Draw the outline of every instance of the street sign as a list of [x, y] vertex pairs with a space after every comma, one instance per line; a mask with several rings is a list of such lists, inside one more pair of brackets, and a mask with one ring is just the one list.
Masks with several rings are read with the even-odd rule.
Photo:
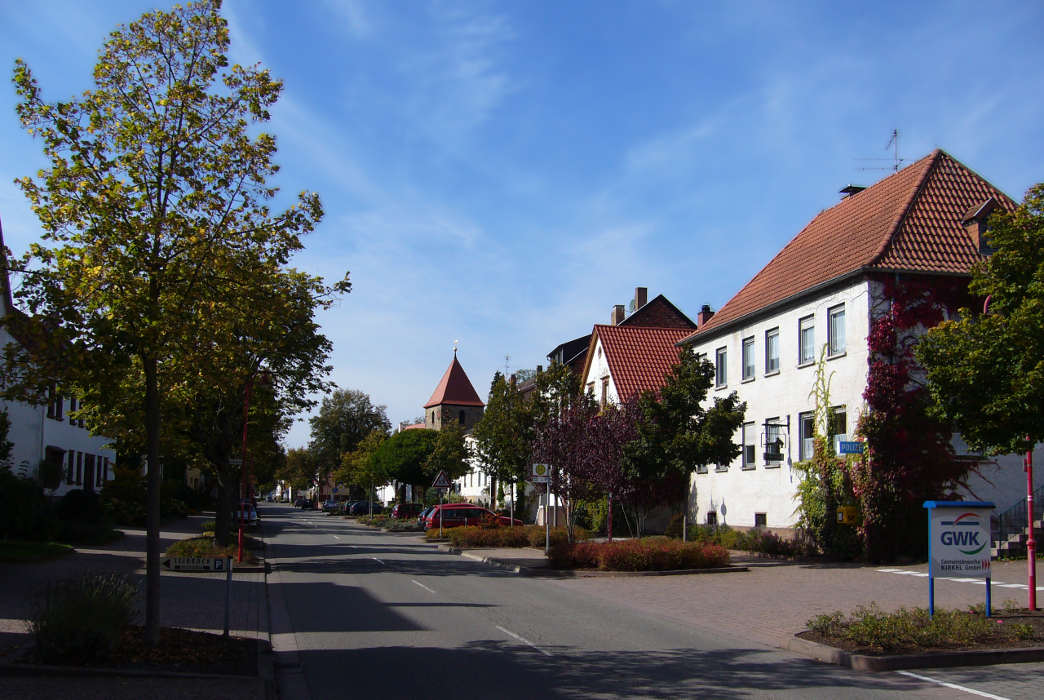
[[934, 614], [934, 577], [986, 579], [986, 617], [991, 615], [991, 574], [990, 525], [991, 513], [995, 506], [992, 502], [954, 501], [925, 501], [923, 505], [929, 512], [929, 613]]
[[532, 473], [530, 481], [534, 483], [548, 483], [550, 476], [550, 465], [542, 463], [534, 463], [532, 466]]
[[224, 557], [166, 557], [161, 560], [161, 566], [167, 570], [176, 571], [216, 571], [221, 572], [226, 571], [226, 567], [231, 569], [231, 564], [230, 560]]
[[242, 464], [242, 459], [240, 458], [229, 458], [228, 462], [230, 466], [241, 466]]
[[860, 455], [864, 453], [865, 443], [860, 441], [838, 441], [839, 448], [839, 452], [841, 455], [854, 454]]
[[432, 488], [442, 489], [446, 489], [450, 488], [450, 483], [444, 471], [440, 471], [432, 484]]

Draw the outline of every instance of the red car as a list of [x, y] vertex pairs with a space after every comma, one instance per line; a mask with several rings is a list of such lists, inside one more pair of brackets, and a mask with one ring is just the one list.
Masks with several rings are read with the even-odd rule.
[[513, 520], [506, 516], [501, 516], [486, 508], [468, 503], [458, 503], [454, 504], [445, 504], [434, 506], [426, 516], [424, 523], [425, 529], [439, 528], [441, 519], [441, 528], [479, 525], [493, 521], [501, 525], [523, 525], [522, 521], [518, 519]]

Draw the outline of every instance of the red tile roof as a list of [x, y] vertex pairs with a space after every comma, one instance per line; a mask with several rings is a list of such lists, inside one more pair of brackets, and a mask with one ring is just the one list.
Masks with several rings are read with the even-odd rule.
[[944, 151], [937, 150], [913, 164], [820, 213], [702, 327], [683, 341], [697, 340], [701, 335], [823, 284], [861, 270], [878, 270], [964, 274], [981, 257], [963, 225], [966, 213], [981, 206], [992, 197], [1003, 207], [1014, 208], [1015, 202]]
[[586, 377], [596, 343], [600, 339], [618, 395], [622, 401], [648, 389], [655, 391], [662, 388], [672, 366], [678, 363], [681, 350], [675, 345], [690, 333], [692, 329], [631, 326], [595, 325], [582, 377]]
[[453, 359], [428, 402], [424, 405], [425, 409], [435, 406], [445, 404], [464, 406], [484, 406], [462, 367], [454, 354]]

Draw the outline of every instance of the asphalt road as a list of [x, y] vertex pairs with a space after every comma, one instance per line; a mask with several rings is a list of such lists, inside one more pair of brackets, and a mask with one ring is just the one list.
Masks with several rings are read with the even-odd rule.
[[264, 513], [272, 572], [269, 589], [277, 678], [283, 700], [379, 696], [397, 698], [715, 697], [850, 698], [921, 697], [929, 698], [974, 697], [962, 690], [899, 674], [864, 674], [817, 663], [783, 651], [637, 609], [583, 593], [584, 588], [547, 579], [523, 578], [436, 550], [413, 535], [383, 533], [319, 513], [269, 506]]

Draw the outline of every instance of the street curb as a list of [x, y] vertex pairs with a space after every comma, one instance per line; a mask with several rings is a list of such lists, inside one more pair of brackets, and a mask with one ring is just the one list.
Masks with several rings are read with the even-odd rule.
[[663, 571], [634, 571], [566, 570], [559, 570], [542, 567], [532, 567], [516, 564], [508, 560], [482, 556], [446, 545], [437, 545], [437, 550], [453, 554], [497, 568], [512, 572], [522, 577], [569, 578], [628, 577], [663, 576], [699, 574], [717, 574], [749, 571], [748, 567], [722, 567], [706, 569], [673, 570]]
[[98, 668], [70, 666], [63, 666], [1, 662], [0, 667], [0, 676], [55, 676], [66, 677], [163, 678], [235, 680], [244, 682], [263, 681], [260, 675], [214, 674], [199, 672], [188, 672], [168, 671], [160, 669], [142, 669]]
[[844, 650], [794, 636], [785, 645], [786, 650], [807, 656], [818, 661], [861, 671], [878, 672], [907, 669], [964, 666], [979, 666], [1010, 663], [1023, 663], [1044, 661], [1044, 648], [1022, 648], [948, 651], [905, 655], [873, 656], [848, 652]]

